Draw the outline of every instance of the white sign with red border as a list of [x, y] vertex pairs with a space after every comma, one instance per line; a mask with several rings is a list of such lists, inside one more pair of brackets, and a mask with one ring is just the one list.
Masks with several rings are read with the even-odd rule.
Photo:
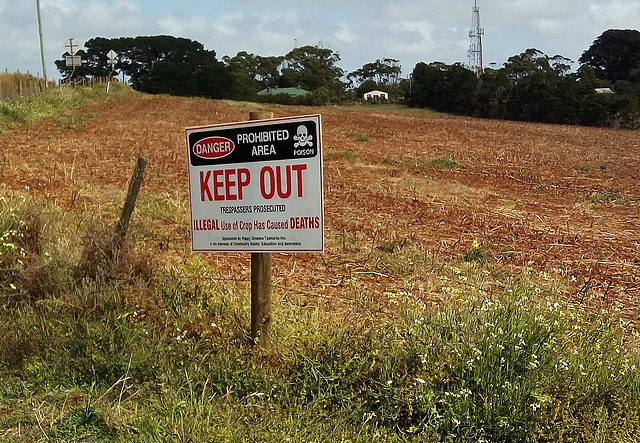
[[322, 252], [324, 248], [324, 209], [321, 120], [320, 115], [310, 115], [216, 125], [186, 129], [189, 165], [192, 247], [193, 251], [226, 252]]

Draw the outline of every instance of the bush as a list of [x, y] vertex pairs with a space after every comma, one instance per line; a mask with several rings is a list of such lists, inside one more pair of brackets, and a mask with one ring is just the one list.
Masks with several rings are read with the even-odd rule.
[[[355, 309], [339, 313], [283, 300], [275, 309], [276, 348], [270, 351], [253, 349], [247, 337], [249, 304], [245, 286], [220, 278], [218, 270], [197, 256], [160, 270], [133, 241], [114, 267], [96, 267], [93, 274], [78, 271], [108, 243], [109, 229], [90, 230], [93, 242], [73, 243], [74, 253], [63, 254], [49, 236], [62, 237], [61, 214], [46, 213], [47, 229], [42, 229], [45, 210], [27, 206], [23, 201], [0, 201], [0, 217], [3, 277], [0, 281], [0, 399], [0, 432], [9, 439], [14, 426], [34, 441], [43, 437], [68, 441], [296, 441], [521, 441], [525, 442], [638, 441], [640, 423], [640, 382], [638, 353], [624, 347], [629, 332], [614, 312], [584, 312], [540, 289], [527, 268], [519, 281], [491, 295], [473, 285], [441, 288], [450, 295], [438, 308], [428, 307], [421, 298], [427, 294], [412, 290], [394, 293], [392, 313], [384, 314], [359, 298]], [[452, 265], [452, 272], [465, 282], [473, 271], [488, 276], [487, 268], [469, 265], [465, 275]], [[34, 416], [33, 403], [40, 405]]]

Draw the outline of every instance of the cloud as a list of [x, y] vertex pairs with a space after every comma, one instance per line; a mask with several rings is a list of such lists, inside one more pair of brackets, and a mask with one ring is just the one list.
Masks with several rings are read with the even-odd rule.
[[609, 28], [637, 28], [640, 23], [640, 4], [636, 0], [627, 2], [596, 2], [589, 5], [589, 10], [594, 20], [604, 24]]
[[354, 45], [360, 41], [358, 31], [351, 25], [343, 21], [333, 33], [333, 36], [336, 41], [343, 45], [350, 46]]
[[125, 0], [119, 0], [115, 2], [95, 1], [91, 1], [81, 7], [78, 3], [69, 20], [76, 20], [76, 25], [74, 26], [84, 39], [100, 36], [111, 37], [140, 35], [146, 32], [151, 31], [155, 28], [137, 2]]
[[181, 13], [173, 13], [159, 17], [156, 22], [161, 30], [161, 33], [176, 36], [183, 36], [191, 34], [204, 35], [211, 30], [210, 22], [202, 16], [192, 16]]
[[[203, 2], [199, 0], [41, 0], [47, 53], [50, 69], [54, 70], [52, 60], [62, 54], [64, 40], [73, 35], [80, 43], [97, 36], [108, 37], [168, 34], [197, 40], [216, 52], [219, 58], [245, 51], [264, 56], [286, 54], [296, 45], [323, 45], [341, 54], [341, 66], [347, 73], [379, 58], [399, 58], [406, 76], [418, 61], [467, 62], [473, 1], [399, 0], [392, 2], [385, 0], [317, 0], [313, 2], [300, 2], [296, 0], [244, 0]], [[576, 60], [604, 30], [614, 28], [636, 28], [640, 22], [640, 3], [636, 0], [539, 0], [532, 2], [517, 0], [478, 0], [482, 25], [485, 29], [484, 44], [485, 60], [502, 64], [511, 56], [533, 47], [551, 55], [560, 54]], [[0, 0], [0, 64], [0, 69], [39, 71], [39, 50], [34, 0]]]

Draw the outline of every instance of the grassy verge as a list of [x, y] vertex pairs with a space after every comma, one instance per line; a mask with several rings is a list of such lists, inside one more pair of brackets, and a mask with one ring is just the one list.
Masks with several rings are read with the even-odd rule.
[[84, 87], [66, 87], [61, 89], [55, 88], [45, 93], [26, 97], [18, 97], [6, 100], [0, 100], [0, 133], [10, 128], [36, 121], [51, 118], [58, 118], [62, 124], [67, 125], [70, 118], [68, 112], [81, 107], [90, 101], [110, 97], [116, 97], [132, 93], [131, 88], [115, 81], [110, 87], [109, 96], [106, 91], [106, 85], [100, 84], [90, 88]]
[[456, 267], [424, 269], [448, 284], [448, 296], [439, 308], [426, 307], [423, 290], [410, 288], [387, 295], [393, 310], [382, 313], [369, 297], [353, 297], [354, 309], [337, 311], [293, 298], [274, 307], [276, 348], [269, 352], [252, 349], [247, 339], [249, 309], [246, 285], [222, 279], [216, 267], [195, 256], [170, 265], [161, 262], [143, 240], [149, 219], [139, 218], [128, 245], [115, 253], [109, 250], [112, 221], [65, 213], [56, 208], [5, 196], [0, 203], [0, 436], [3, 441], [163, 442], [342, 441], [362, 442], [447, 441], [637, 442], [640, 431], [640, 383], [638, 353], [623, 344], [630, 334], [614, 312], [586, 313], [560, 300], [554, 285], [540, 282], [525, 269], [518, 280], [502, 279], [501, 289], [489, 293], [475, 285], [457, 285], [455, 276], [464, 276], [466, 282], [487, 278], [493, 271], [479, 260], [460, 260]]

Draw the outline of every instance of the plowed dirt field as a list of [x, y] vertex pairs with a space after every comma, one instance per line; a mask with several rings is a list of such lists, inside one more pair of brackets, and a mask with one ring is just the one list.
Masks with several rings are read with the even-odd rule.
[[[381, 107], [334, 107], [312, 108], [272, 106], [276, 117], [321, 113], [323, 122], [327, 252], [323, 254], [273, 254], [274, 285], [277, 296], [304, 295], [329, 304], [348, 299], [356, 293], [379, 300], [383, 309], [387, 294], [419, 288], [427, 300], [437, 302], [449, 283], [426, 276], [436, 267], [444, 273], [476, 246], [489, 253], [485, 267], [495, 278], [477, 284], [490, 293], [492, 285], [522, 272], [523, 265], [532, 268], [533, 275], [562, 280], [562, 295], [578, 303], [617, 306], [630, 321], [639, 320], [640, 308], [640, 131], [586, 128], [471, 119]], [[264, 105], [160, 96], [136, 95], [130, 98], [96, 103], [78, 113], [8, 131], [0, 136], [0, 194], [22, 193], [73, 211], [120, 205], [136, 158], [143, 154], [149, 161], [138, 210], [150, 214], [152, 207], [171, 207], [156, 216], [148, 246], [171, 262], [190, 255], [187, 164], [184, 127], [248, 120], [250, 110], [266, 110]], [[211, 254], [202, 257], [217, 266], [221, 277], [248, 281], [248, 254]]]

